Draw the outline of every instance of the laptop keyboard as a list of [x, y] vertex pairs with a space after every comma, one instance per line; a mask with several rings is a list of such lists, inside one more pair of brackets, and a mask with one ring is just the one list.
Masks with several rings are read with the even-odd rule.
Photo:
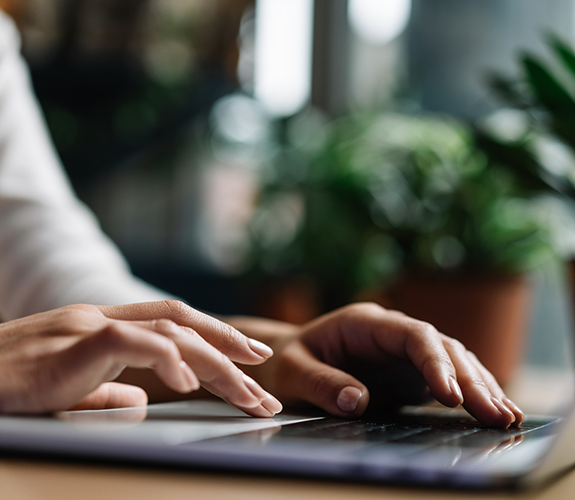
[[342, 421], [335, 419], [316, 420], [299, 424], [283, 426], [279, 432], [272, 437], [273, 440], [304, 440], [318, 443], [335, 441], [361, 445], [362, 448], [388, 444], [399, 445], [407, 445], [411, 452], [420, 451], [436, 447], [479, 448], [492, 447], [502, 443], [515, 441], [526, 434], [548, 426], [551, 420], [535, 420], [524, 422], [519, 428], [501, 429], [488, 428], [469, 418], [453, 418], [403, 417], [395, 419], [379, 420]]
[[485, 427], [462, 411], [456, 411], [449, 414], [434, 412], [417, 415], [403, 414], [380, 418], [350, 421], [331, 418], [323, 418], [229, 436], [192, 444], [194, 448], [208, 454], [218, 451], [228, 458], [240, 453], [247, 468], [254, 464], [261, 470], [341, 477], [351, 474], [356, 478], [368, 478], [380, 480], [419, 482], [434, 482], [438, 473], [444, 481], [449, 476], [451, 481], [459, 481], [458, 476], [452, 476], [453, 471], [458, 471], [467, 486], [483, 481], [485, 476], [474, 474], [491, 466], [498, 467], [499, 461], [518, 446], [524, 465], [530, 466], [521, 451], [533, 449], [527, 443], [548, 442], [545, 438], [556, 432], [553, 418], [537, 420], [531, 417], [518, 428], [498, 429]]

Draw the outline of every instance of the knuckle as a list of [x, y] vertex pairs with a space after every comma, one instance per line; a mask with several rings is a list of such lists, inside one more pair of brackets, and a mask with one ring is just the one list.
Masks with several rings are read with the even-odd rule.
[[96, 336], [96, 340], [100, 345], [102, 347], [112, 350], [118, 347], [123, 341], [124, 334], [123, 330], [118, 322], [110, 322], [103, 328], [100, 331]]
[[454, 352], [461, 354], [469, 353], [463, 343], [460, 341], [451, 337], [445, 337], [443, 341], [444, 345]]
[[420, 370], [424, 377], [427, 377], [437, 369], [438, 365], [442, 364], [443, 360], [432, 356], [427, 358], [426, 358], [421, 367]]
[[457, 376], [466, 385], [471, 385], [480, 387], [486, 391], [490, 392], [485, 381], [482, 377], [478, 372], [473, 372], [471, 373], [461, 374]]
[[471, 360], [483, 367], [483, 363], [480, 361], [475, 353], [469, 350], [466, 350], [467, 354]]
[[387, 312], [396, 316], [403, 317], [403, 318], [408, 317], [403, 311], [394, 309], [387, 309]]
[[63, 334], [67, 334], [71, 335], [82, 334], [89, 331], [93, 331], [95, 318], [93, 312], [89, 307], [75, 306], [67, 306], [54, 311], [54, 320], [59, 332]]
[[350, 313], [354, 315], [365, 316], [372, 316], [379, 315], [384, 310], [382, 306], [374, 302], [368, 302], [360, 302], [348, 305], [343, 309]]
[[156, 350], [162, 357], [167, 358], [180, 358], [180, 352], [178, 348], [174, 342], [170, 339], [165, 337], [161, 337], [157, 339], [157, 345]]
[[437, 336], [438, 332], [436, 328], [431, 324], [427, 322], [418, 320], [412, 320], [414, 321], [411, 327], [411, 331], [412, 335], [421, 340]]
[[192, 328], [183, 326], [179, 327], [179, 328], [183, 334], [185, 334], [186, 339], [195, 341], [199, 340], [206, 341], [200, 335], [197, 331]]
[[100, 313], [100, 309], [97, 306], [88, 304], [71, 304], [73, 305], [68, 305], [60, 308], [59, 310], [62, 311], [74, 311], [91, 312], [95, 312]]
[[163, 306], [167, 311], [169, 317], [180, 317], [188, 314], [189, 307], [180, 300], [172, 299], [168, 299], [161, 302]]
[[156, 361], [155, 365], [161, 362], [167, 362], [172, 363], [181, 360], [181, 355], [179, 350], [177, 346], [170, 338], [159, 335], [155, 337], [152, 347]]
[[242, 341], [244, 336], [240, 333], [234, 328], [232, 326], [225, 323], [221, 323], [221, 339], [223, 344], [228, 347], [235, 346]]
[[330, 394], [331, 385], [331, 378], [327, 371], [320, 370], [313, 374], [309, 382], [312, 394], [317, 395], [326, 395]]
[[83, 312], [77, 309], [71, 308], [64, 308], [57, 311], [57, 317], [58, 321], [62, 323], [65, 326], [69, 326], [76, 325], [83, 320], [85, 316]]
[[233, 363], [229, 358], [219, 351], [213, 358], [215, 371], [203, 379], [208, 383], [215, 385], [221, 385], [231, 380], [230, 377], [240, 379], [241, 377], [241, 372]]
[[219, 369], [227, 373], [240, 374], [240, 371], [230, 359], [226, 355], [219, 351], [216, 354], [217, 358], [217, 362]]
[[153, 328], [162, 332], [173, 333], [178, 333], [179, 329], [178, 325], [174, 321], [167, 319], [157, 319], [152, 322]]

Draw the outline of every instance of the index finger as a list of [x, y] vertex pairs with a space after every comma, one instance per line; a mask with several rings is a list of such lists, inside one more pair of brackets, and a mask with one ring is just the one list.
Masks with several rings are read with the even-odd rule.
[[140, 303], [115, 306], [99, 306], [100, 311], [107, 317], [113, 319], [131, 321], [149, 321], [167, 319], [181, 326], [191, 328], [214, 347], [234, 361], [245, 364], [260, 364], [274, 354], [272, 349], [266, 345], [254, 339], [250, 339], [228, 324], [219, 320], [214, 317], [199, 311], [177, 300], [167, 300], [165, 301]]

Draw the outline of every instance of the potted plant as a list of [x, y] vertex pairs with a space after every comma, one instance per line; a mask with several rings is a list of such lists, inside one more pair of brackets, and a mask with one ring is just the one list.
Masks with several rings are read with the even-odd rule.
[[[477, 142], [492, 160], [506, 165], [522, 176], [525, 186], [535, 194], [550, 195], [565, 202], [567, 209], [572, 211], [575, 197], [575, 53], [572, 47], [552, 34], [547, 41], [554, 58], [549, 61], [543, 61], [531, 54], [523, 54], [519, 61], [521, 69], [519, 78], [511, 79], [496, 75], [492, 77], [492, 86], [499, 95], [510, 107], [513, 112], [505, 111], [502, 117], [497, 115], [476, 130]], [[555, 235], [564, 242], [560, 246], [568, 263], [571, 279], [571, 287], [575, 291], [575, 250], [572, 243], [574, 228], [562, 225]], [[516, 126], [505, 127], [511, 116]]]
[[504, 384], [520, 357], [528, 310], [529, 286], [523, 275], [550, 255], [547, 231], [536, 205], [525, 198], [521, 184], [512, 170], [491, 161], [475, 144], [471, 129], [454, 120], [435, 116], [412, 116], [393, 113], [361, 113], [343, 117], [323, 126], [296, 125], [309, 132], [287, 130], [284, 137], [303, 136], [312, 147], [293, 148], [287, 139], [276, 157], [264, 167], [259, 199], [251, 227], [252, 263], [263, 274], [314, 283], [306, 297], [321, 297], [322, 304], [308, 309], [320, 312], [357, 298], [369, 298], [436, 325], [440, 330], [463, 341]]

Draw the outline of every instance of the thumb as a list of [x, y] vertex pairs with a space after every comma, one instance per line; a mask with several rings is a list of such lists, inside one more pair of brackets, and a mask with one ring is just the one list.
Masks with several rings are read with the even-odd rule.
[[146, 392], [139, 387], [114, 382], [102, 383], [98, 388], [97, 388], [86, 396], [79, 402], [69, 409], [69, 411], [89, 410], [110, 409], [128, 407], [143, 406], [147, 404], [148, 400]]
[[305, 345], [299, 343], [290, 346], [289, 357], [295, 362], [290, 364], [297, 369], [291, 371], [289, 378], [285, 381], [287, 392], [293, 399], [302, 400], [322, 408], [333, 415], [341, 417], [359, 417], [365, 410], [369, 401], [369, 392], [366, 386], [350, 375], [338, 369], [328, 365], [317, 359]]

